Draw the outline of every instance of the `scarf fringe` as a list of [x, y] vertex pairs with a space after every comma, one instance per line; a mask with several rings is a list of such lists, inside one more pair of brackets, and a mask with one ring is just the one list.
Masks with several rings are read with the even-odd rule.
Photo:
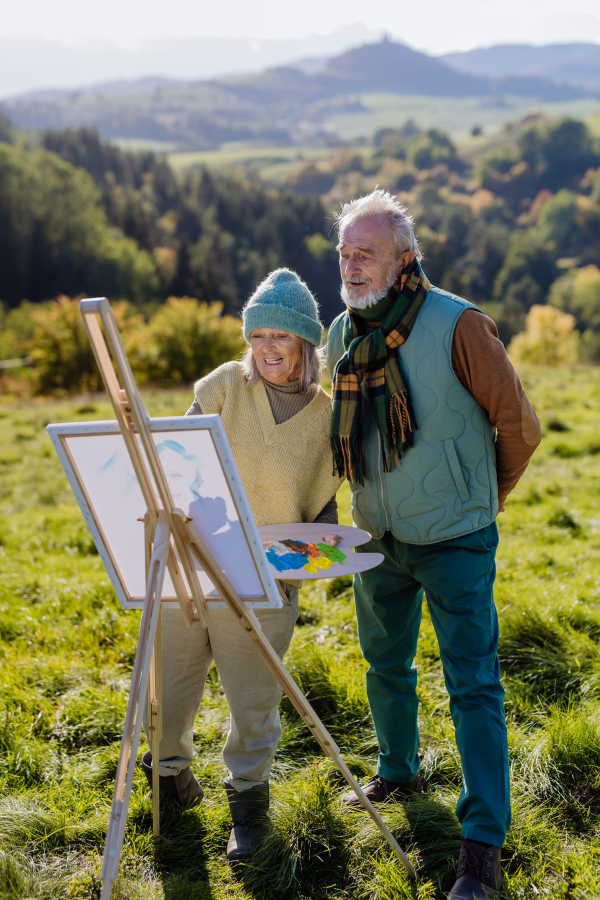
[[391, 397], [388, 408], [388, 451], [383, 453], [383, 461], [384, 471], [391, 471], [394, 466], [398, 466], [402, 456], [402, 452], [413, 445], [413, 433], [416, 429], [410, 396], [406, 390]]
[[389, 406], [389, 415], [391, 436], [392, 444], [396, 446], [398, 442], [401, 447], [407, 445], [412, 445], [413, 437], [413, 428], [414, 422], [410, 400], [407, 390], [392, 396]]
[[333, 455], [333, 476], [337, 474], [341, 477], [345, 478], [354, 483], [359, 483], [364, 487], [364, 479], [360, 449], [360, 442], [357, 436], [336, 435], [331, 437], [331, 443]]

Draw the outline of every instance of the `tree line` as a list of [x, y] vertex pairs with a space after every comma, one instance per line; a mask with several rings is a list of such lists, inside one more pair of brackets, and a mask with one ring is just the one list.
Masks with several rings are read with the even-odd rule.
[[222, 315], [236, 316], [258, 282], [272, 269], [284, 264], [298, 271], [318, 297], [326, 325], [340, 311], [339, 282], [331, 209], [379, 184], [398, 194], [416, 216], [416, 229], [424, 254], [424, 268], [431, 281], [476, 303], [494, 318], [505, 343], [522, 330], [530, 308], [549, 303], [576, 318], [581, 359], [600, 363], [600, 144], [582, 121], [533, 115], [507, 125], [499, 135], [459, 148], [439, 129], [422, 130], [410, 122], [396, 129], [380, 129], [368, 144], [340, 148], [326, 160], [302, 164], [279, 186], [258, 180], [252, 173], [223, 174], [202, 167], [178, 179], [166, 160], [149, 153], [129, 153], [102, 141], [92, 129], [46, 131], [34, 138], [19, 134], [5, 121], [0, 121], [0, 300], [5, 305], [1, 356], [19, 356], [33, 332], [31, 308], [58, 296], [107, 295], [113, 300], [126, 299], [147, 324], [169, 297], [188, 297], [204, 303], [219, 302]]
[[585, 122], [567, 118], [554, 120], [537, 114], [507, 124], [499, 134], [457, 148], [447, 134], [435, 129], [421, 130], [410, 121], [401, 127], [380, 129], [367, 147], [342, 148], [329, 159], [307, 163], [289, 177], [290, 185], [305, 195], [319, 194], [326, 208], [373, 189], [376, 183], [398, 195], [416, 217], [416, 230], [424, 255], [424, 269], [432, 282], [481, 306], [497, 323], [501, 338], [506, 344], [524, 328], [527, 314], [533, 306], [550, 303], [574, 316], [582, 337], [579, 346], [582, 359], [600, 363], [600, 140], [592, 136]]
[[166, 161], [148, 153], [128, 153], [100, 140], [93, 129], [41, 133], [37, 147], [0, 128], [0, 300], [12, 308], [24, 300], [36, 303], [62, 294], [73, 295], [82, 293], [127, 299], [139, 307], [162, 302], [169, 296], [191, 296], [205, 302], [222, 302], [225, 313], [236, 314], [261, 279], [272, 269], [286, 264], [308, 280], [321, 302], [327, 317], [332, 318], [338, 295], [336, 258], [327, 234], [331, 224], [318, 198], [300, 197], [291, 190], [278, 191], [203, 169], [178, 180]]

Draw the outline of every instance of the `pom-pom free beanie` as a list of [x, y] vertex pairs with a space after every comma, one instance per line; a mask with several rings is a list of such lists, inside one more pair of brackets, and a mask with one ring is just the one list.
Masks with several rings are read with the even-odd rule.
[[271, 272], [259, 286], [246, 304], [242, 312], [244, 338], [249, 343], [252, 330], [261, 328], [278, 329], [299, 336], [315, 346], [319, 346], [322, 338], [322, 325], [319, 319], [317, 303], [307, 286], [296, 273], [286, 268], [281, 268]]

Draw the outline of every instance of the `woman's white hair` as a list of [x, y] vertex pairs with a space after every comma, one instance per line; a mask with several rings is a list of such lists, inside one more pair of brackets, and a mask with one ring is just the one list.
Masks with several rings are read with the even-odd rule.
[[412, 251], [417, 259], [421, 259], [421, 252], [413, 230], [414, 220], [406, 208], [394, 196], [380, 188], [376, 188], [372, 193], [344, 204], [341, 210], [333, 213], [335, 218], [340, 240], [343, 240], [343, 232], [348, 225], [358, 221], [376, 218], [385, 218], [389, 221], [393, 231], [397, 258], [407, 251]]
[[[321, 380], [321, 374], [324, 367], [325, 349], [319, 348], [302, 338], [294, 335], [298, 354], [302, 361], [302, 366], [300, 380], [300, 387], [302, 392], [306, 391], [313, 385], [319, 385]], [[250, 345], [248, 346], [242, 357], [242, 371], [250, 388], [261, 377]]]

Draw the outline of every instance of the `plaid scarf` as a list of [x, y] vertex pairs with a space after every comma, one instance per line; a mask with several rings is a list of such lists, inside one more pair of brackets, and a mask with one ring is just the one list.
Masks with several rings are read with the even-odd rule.
[[393, 465], [398, 465], [403, 451], [412, 446], [413, 432], [416, 428], [409, 393], [403, 379], [395, 350], [407, 340], [430, 285], [417, 260], [404, 271], [386, 296], [394, 303], [381, 323], [370, 321], [369, 326], [378, 328], [372, 334], [366, 335], [365, 323], [358, 311], [348, 307], [343, 326], [343, 343], [347, 353], [337, 363], [333, 380], [331, 438], [335, 473], [354, 482], [364, 483], [360, 441], [360, 416], [361, 392], [359, 373], [364, 373], [366, 393], [374, 411], [382, 439], [384, 471], [390, 471]]

